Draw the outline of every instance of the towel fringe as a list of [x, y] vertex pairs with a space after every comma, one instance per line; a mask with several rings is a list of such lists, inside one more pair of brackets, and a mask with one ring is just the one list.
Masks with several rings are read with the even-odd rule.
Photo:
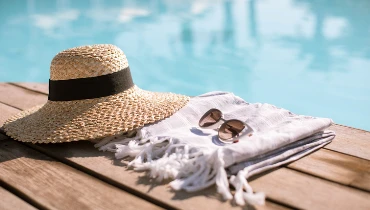
[[209, 187], [216, 184], [217, 188], [217, 192], [221, 194], [224, 200], [229, 200], [233, 198], [229, 186], [229, 182], [234, 185], [236, 192], [234, 196], [235, 200], [238, 205], [244, 205], [247, 203], [254, 205], [263, 205], [265, 197], [263, 193], [258, 193], [254, 194], [246, 179], [248, 174], [247, 170], [243, 170], [238, 173], [236, 177], [231, 175], [230, 181], [226, 174], [223, 150], [219, 149], [212, 151], [206, 148], [190, 147], [186, 144], [182, 143], [176, 139], [169, 137], [153, 137], [147, 138], [147, 133], [143, 130], [137, 130], [137, 135], [131, 138], [125, 136], [110, 138], [111, 142], [105, 139], [102, 140], [105, 144], [100, 143], [96, 145], [101, 150], [115, 152], [115, 157], [119, 159], [127, 157], [131, 157], [135, 158], [127, 164], [137, 171], [148, 171], [148, 175], [158, 181], [169, 179], [174, 179], [169, 185], [175, 190], [184, 190], [188, 192], [195, 192]]
[[236, 191], [235, 190], [234, 198], [237, 205], [239, 205], [244, 206], [246, 202], [247, 203], [253, 205], [264, 205], [265, 203], [265, 193], [261, 192], [254, 193], [251, 186], [249, 184], [247, 180], [249, 176], [249, 175], [248, 167], [244, 169], [238, 172], [238, 173], [235, 177], [234, 175], [230, 177], [230, 182], [234, 187]]

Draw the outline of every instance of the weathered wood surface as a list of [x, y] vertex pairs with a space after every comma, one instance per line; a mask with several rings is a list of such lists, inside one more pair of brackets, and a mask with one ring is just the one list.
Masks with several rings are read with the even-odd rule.
[[24, 201], [15, 195], [6, 190], [0, 186], [0, 209], [3, 210], [12, 210], [16, 209], [25, 210], [36, 210], [36, 208]]
[[128, 209], [158, 209], [158, 207], [104, 182], [98, 179], [92, 177], [82, 172], [44, 155], [13, 140], [2, 140], [0, 143], [0, 177], [1, 181], [6, 183], [21, 192], [41, 206], [50, 209], [119, 209], [123, 208]]
[[0, 102], [0, 128], [6, 120], [13, 115], [19, 112], [19, 109], [6, 105]]
[[339, 183], [357, 188], [370, 192], [370, 161], [363, 159], [351, 156], [328, 150], [323, 149], [316, 152], [288, 165], [288, 168], [290, 168], [320, 177], [329, 180]]
[[[284, 168], [272, 172], [267, 175], [263, 176], [251, 183], [255, 190], [259, 191], [263, 191], [273, 199], [293, 206], [297, 206], [301, 209], [341, 209], [345, 210], [352, 209], [369, 209], [370, 205], [370, 194], [359, 190], [341, 185], [334, 182], [327, 181], [319, 178]], [[279, 188], [279, 193], [275, 192]]]
[[[4, 104], [10, 105], [17, 108], [24, 109], [30, 108], [37, 105], [42, 104], [43, 104], [47, 101], [47, 97], [45, 97], [45, 95], [29, 90], [20, 87], [5, 83], [0, 83], [0, 101]], [[27, 96], [26, 99], [22, 97]]]
[[[338, 125], [330, 127], [338, 133], [334, 142], [326, 146], [327, 149], [322, 149], [301, 159], [287, 166], [254, 179], [250, 184], [258, 191], [265, 191], [269, 200], [265, 209], [285, 208], [281, 204], [295, 208], [325, 209], [332, 208], [342, 208], [351, 206], [357, 208], [370, 207], [369, 181], [369, 159], [370, 139], [369, 132]], [[191, 194], [180, 192], [172, 193], [166, 184], [157, 184], [143, 177], [143, 174], [124, 169], [124, 162], [114, 160], [111, 153], [98, 152], [89, 142], [81, 141], [67, 144], [50, 145], [29, 145], [33, 148], [45, 154], [105, 181], [146, 199], [156, 201], [172, 207], [187, 209], [219, 209], [233, 207], [229, 202], [221, 202], [216, 198], [209, 199], [209, 197], [218, 197], [214, 194], [215, 190], [211, 188], [201, 193]], [[24, 106], [22, 100], [31, 100], [34, 95], [27, 92], [36, 88], [39, 99], [46, 98], [45, 92], [39, 91], [42, 87], [35, 85], [16, 84], [21, 90], [23, 86], [28, 89], [24, 91], [17, 89], [9, 88], [8, 84], [4, 87], [10, 91], [17, 91], [17, 96], [13, 97], [11, 92], [4, 103], [16, 107], [28, 108], [38, 104], [37, 100]]]
[[16, 86], [22, 87], [26, 89], [41, 93], [46, 94], [48, 94], [48, 84], [46, 83], [30, 83], [23, 82], [19, 83], [9, 83], [12, 84]]
[[150, 196], [151, 198], [165, 203], [170, 206], [187, 209], [226, 209], [234, 207], [230, 202], [223, 202], [219, 195], [216, 194], [216, 189], [212, 187], [201, 192], [193, 193], [188, 193], [181, 191], [177, 192], [173, 192], [166, 183], [157, 183], [156, 181], [147, 179], [144, 173], [139, 173], [132, 170], [127, 170], [123, 161], [115, 160], [113, 154], [109, 152], [100, 152], [94, 148], [92, 143], [85, 141], [81, 141], [79, 142], [71, 142], [71, 144], [55, 145], [56, 144], [40, 145], [30, 145], [34, 148], [46, 154], [54, 157], [61, 161], [67, 161], [68, 164], [75, 164], [83, 170], [94, 174], [104, 180], [114, 183], [114, 185], [119, 186], [124, 189], [131, 188], [135, 190], [142, 197]]
[[[175, 194], [175, 196], [169, 194], [163, 185], [157, 185], [154, 181], [152, 187], [150, 180], [139, 178], [144, 175], [131, 171], [126, 171], [121, 167], [124, 163], [117, 161], [106, 162], [114, 156], [110, 153], [103, 153], [107, 156], [97, 156], [100, 154], [87, 142], [74, 142], [70, 144], [62, 147], [55, 145], [33, 145], [49, 155], [53, 155], [61, 160], [65, 159], [100, 174], [117, 183], [126, 186], [136, 186], [136, 189], [159, 199], [169, 200], [170, 204], [177, 206], [182, 206], [185, 208], [191, 208], [196, 202], [198, 207], [207, 208], [218, 209], [215, 200], [211, 200], [202, 204], [201, 200], [205, 200], [208, 197], [214, 197], [214, 193], [215, 189], [211, 188], [201, 193], [189, 194], [181, 192]], [[337, 205], [345, 206], [350, 205], [354, 202], [362, 201], [366, 201], [363, 197], [363, 191], [355, 190], [347, 191], [347, 186], [332, 187], [327, 189], [336, 190], [330, 193], [331, 196], [340, 198], [344, 196], [348, 196], [352, 198], [351, 202], [343, 199], [322, 203], [322, 194], [316, 192], [316, 188], [310, 188], [304, 185], [301, 186], [297, 185], [289, 184], [293, 179], [308, 181], [314, 185], [322, 185], [326, 182], [314, 177], [299, 172], [295, 172], [289, 169], [278, 169], [279, 174], [272, 172], [261, 177], [250, 182], [254, 190], [266, 192], [268, 197], [290, 206], [298, 208], [308, 208], [312, 207], [319, 208], [323, 206], [327, 208], [336, 208]], [[298, 195], [303, 193], [310, 195], [310, 200], [317, 201], [313, 204], [308, 205], [308, 203], [300, 202], [300, 197], [291, 195], [297, 194]], [[273, 185], [265, 180], [273, 180], [275, 185]], [[80, 157], [82, 152], [86, 156], [91, 158]], [[289, 197], [289, 200], [282, 200], [281, 197]], [[219, 205], [221, 209], [225, 207], [224, 205]], [[330, 186], [331, 185], [324, 185], [323, 188]], [[177, 200], [172, 202], [171, 198]], [[358, 194], [353, 193], [358, 192]]]
[[329, 128], [336, 132], [336, 136], [335, 141], [325, 147], [334, 151], [340, 152], [346, 154], [365, 159], [370, 160], [370, 132], [341, 125], [334, 125]]

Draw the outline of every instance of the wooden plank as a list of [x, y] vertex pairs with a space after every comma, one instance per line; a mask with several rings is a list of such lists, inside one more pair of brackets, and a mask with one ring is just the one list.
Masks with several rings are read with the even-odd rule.
[[16, 83], [9, 83], [17, 86], [23, 87], [30, 90], [34, 90], [33, 91], [45, 94], [48, 94], [48, 84], [46, 83], [35, 83], [23, 82], [20, 82]]
[[335, 182], [354, 187], [370, 192], [370, 161], [363, 159], [343, 154], [330, 150], [322, 149], [288, 165], [288, 168], [291, 168], [297, 170], [330, 180]]
[[0, 179], [40, 205], [48, 209], [123, 209], [158, 209], [158, 207], [117, 188], [72, 168], [62, 163], [56, 161], [32, 149], [12, 140], [2, 140], [0, 143]]
[[336, 132], [336, 136], [332, 143], [328, 144], [325, 148], [347, 154], [357, 157], [365, 159], [370, 160], [370, 132], [341, 125], [336, 124], [328, 128]]
[[[171, 206], [182, 209], [228, 209], [241, 208], [236, 206], [235, 206], [230, 202], [223, 202], [221, 197], [216, 193], [216, 189], [213, 187], [207, 189], [201, 192], [189, 193], [181, 191], [177, 192], [172, 192], [167, 184], [168, 183], [157, 183], [156, 181], [148, 179], [145, 175], [145, 173], [139, 173], [132, 170], [127, 170], [125, 163], [119, 160], [115, 160], [113, 153], [107, 152], [100, 152], [88, 141], [81, 141], [77, 142], [71, 142], [67, 144], [58, 144], [36, 145], [30, 144], [30, 146], [58, 159], [79, 168], [100, 178], [124, 189], [133, 189], [137, 193], [144, 197], [147, 196], [156, 200], [166, 203]], [[268, 204], [257, 209], [269, 209], [284, 208], [278, 205], [267, 202]]]
[[29, 210], [34, 210], [37, 209], [26, 202], [8, 191], [1, 187], [0, 188], [0, 209], [5, 210], [12, 210], [16, 209]]
[[44, 104], [47, 100], [47, 96], [39, 93], [9, 84], [4, 83], [0, 83], [0, 102], [10, 105], [17, 108], [24, 109], [30, 108], [36, 105]]
[[345, 209], [343, 210], [352, 209], [370, 209], [370, 194], [359, 190], [321, 179], [285, 168], [281, 168], [258, 178], [250, 183], [254, 190], [266, 192], [267, 196], [274, 200], [278, 200], [289, 205], [294, 205], [301, 209]]
[[0, 127], [2, 127], [4, 122], [10, 117], [13, 115], [14, 115], [19, 112], [20, 112], [20, 110], [13, 107], [11, 107], [7, 105], [3, 104], [0, 101]]

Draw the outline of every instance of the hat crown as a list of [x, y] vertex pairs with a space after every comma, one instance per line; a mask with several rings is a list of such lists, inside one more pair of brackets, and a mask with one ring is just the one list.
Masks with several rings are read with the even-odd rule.
[[77, 47], [65, 50], [57, 54], [53, 59], [51, 63], [50, 70], [50, 80], [65, 80], [83, 78], [95, 77], [114, 73], [128, 67], [128, 62], [125, 55], [121, 49], [114, 45], [108, 44], [100, 44], [96, 45], [90, 45]]

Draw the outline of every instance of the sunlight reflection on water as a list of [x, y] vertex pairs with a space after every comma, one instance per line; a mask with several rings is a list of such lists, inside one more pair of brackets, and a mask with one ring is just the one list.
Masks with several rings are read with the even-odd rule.
[[370, 124], [366, 121], [370, 113], [370, 83], [368, 82], [370, 65], [370, 2], [365, 0], [352, 1], [346, 0], [339, 0], [334, 4], [328, 0], [321, 1], [295, 0], [248, 0], [224, 1], [220, 0], [182, 1], [161, 0], [157, 1], [104, 1], [100, 0], [82, 1], [63, 0], [53, 1], [33, 0], [23, 1], [17, 0], [12, 2], [0, 1], [0, 81], [14, 81], [47, 82], [49, 77], [49, 65], [53, 56], [61, 50], [75, 46], [98, 43], [112, 43], [123, 49], [129, 60], [135, 83], [142, 88], [155, 91], [168, 91], [192, 95], [197, 95], [208, 91], [217, 90], [231, 91], [250, 102], [261, 102], [270, 103], [291, 110], [296, 113], [333, 118], [335, 122], [369, 130]]

